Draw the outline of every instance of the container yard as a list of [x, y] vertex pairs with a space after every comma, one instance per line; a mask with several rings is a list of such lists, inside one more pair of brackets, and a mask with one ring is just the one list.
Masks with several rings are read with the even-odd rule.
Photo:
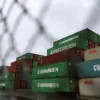
[[[14, 94], [16, 94], [16, 100], [41, 100], [37, 98], [39, 97], [42, 98], [43, 96], [49, 99], [54, 97], [57, 96], [60, 98], [70, 98], [69, 100], [74, 97], [75, 100], [91, 100], [94, 98], [99, 98], [98, 100], [100, 100], [100, 50], [100, 36], [96, 33], [89, 29], [85, 29], [81, 31], [53, 42], [53, 47], [48, 49], [47, 52], [47, 56], [31, 53], [29, 53], [23, 54], [16, 58], [16, 61], [11, 62], [10, 66], [8, 66], [4, 67], [3, 64], [0, 68], [0, 91], [1, 91], [6, 94], [1, 94], [1, 97], [10, 98], [9, 94], [10, 92], [8, 91], [13, 91]], [[17, 94], [19, 95], [21, 96], [17, 96]], [[58, 99], [53, 99], [56, 100]]]

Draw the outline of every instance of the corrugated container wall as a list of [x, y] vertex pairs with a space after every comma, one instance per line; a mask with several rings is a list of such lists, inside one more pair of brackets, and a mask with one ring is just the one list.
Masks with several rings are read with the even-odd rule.
[[79, 63], [78, 66], [77, 70], [78, 72], [78, 76], [79, 78], [83, 78], [96, 77], [100, 77], [100, 59], [95, 59], [97, 60], [92, 60]]
[[65, 92], [76, 92], [77, 85], [77, 81], [75, 79], [69, 78], [52, 78], [50, 79], [43, 79], [33, 80], [32, 83], [32, 90], [36, 92], [42, 92], [53, 93], [57, 91], [62, 92], [60, 91]]
[[37, 67], [39, 68], [33, 68], [32, 74], [32, 78], [50, 78], [57, 77], [68, 76], [72, 76], [73, 74], [72, 70], [73, 72], [72, 68], [75, 66], [69, 66], [72, 64], [70, 63], [66, 61], [67, 62], [61, 62], [48, 65]]

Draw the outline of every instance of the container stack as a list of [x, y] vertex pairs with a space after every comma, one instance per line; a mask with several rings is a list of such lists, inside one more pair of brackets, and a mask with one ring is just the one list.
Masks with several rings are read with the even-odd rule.
[[100, 47], [95, 47], [97, 48], [90, 49], [85, 51], [84, 54], [84, 59], [85, 61], [78, 64], [78, 72], [79, 82], [78, 80], [79, 88], [79, 93], [82, 98], [82, 96], [85, 97], [83, 96], [88, 97], [100, 97]]
[[[14, 73], [11, 73], [9, 69], [11, 67], [5, 66], [4, 65], [5, 69], [2, 69], [2, 72], [0, 74], [1, 74], [0, 79], [0, 89], [4, 89], [2, 90], [7, 89], [13, 89], [14, 87]], [[7, 71], [4, 71], [5, 70]]]
[[[67, 97], [70, 94], [75, 94], [75, 98], [78, 91], [81, 97], [100, 97], [100, 88], [99, 84], [100, 80], [100, 47], [97, 46], [100, 46], [100, 36], [89, 29], [88, 28], [83, 30], [66, 37], [56, 41], [53, 44], [53, 48], [48, 49], [47, 52], [47, 56], [44, 56], [36, 54], [31, 53], [27, 53], [16, 58], [16, 61], [15, 61], [11, 63], [11, 67], [5, 67], [5, 69], [4, 70], [2, 65], [0, 68], [0, 89], [4, 89], [9, 90], [14, 89], [12, 90], [21, 89], [32, 89], [33, 92], [39, 92], [43, 94], [51, 94], [55, 94], [59, 95], [68, 93]], [[27, 99], [28, 98], [24, 98], [18, 97], [18, 100]]]
[[14, 61], [16, 62], [12, 62], [11, 65], [10, 69], [12, 73], [13, 72], [15, 75], [15, 76], [14, 83], [15, 81], [14, 89], [20, 89], [20, 84], [22, 72], [22, 67], [20, 61]]
[[19, 61], [22, 69], [21, 75], [20, 86], [21, 89], [27, 89], [25, 88], [31, 89], [32, 87], [32, 81], [31, 77], [32, 73], [32, 69], [33, 67], [37, 67], [38, 66], [38, 62], [42, 56], [42, 55], [35, 54], [29, 53], [27, 53], [21, 56], [16, 58], [17, 61]]
[[[67, 50], [54, 54], [44, 57], [41, 58], [38, 64], [40, 66], [36, 68], [33, 68], [32, 73], [32, 91], [38, 92], [49, 93], [63, 92], [70, 93], [76, 93], [77, 89], [77, 80], [75, 74], [76, 76], [75, 67], [77, 66], [74, 66], [78, 63], [83, 61], [83, 56], [82, 52], [79, 51], [81, 51], [83, 50], [78, 48], [74, 47], [76, 48], [72, 48], [68, 50]], [[69, 54], [71, 53], [72, 55]], [[77, 52], [78, 50], [79, 52]]]
[[100, 36], [89, 29], [87, 29], [89, 28], [85, 29], [73, 34], [61, 39], [56, 41], [53, 43], [53, 47], [47, 50], [47, 55], [52, 55], [50, 54], [58, 53], [58, 52], [66, 50], [70, 48], [77, 47], [82, 49], [85, 50], [89, 48], [93, 48], [99, 45], [97, 44], [100, 44], [100, 42], [98, 42]]

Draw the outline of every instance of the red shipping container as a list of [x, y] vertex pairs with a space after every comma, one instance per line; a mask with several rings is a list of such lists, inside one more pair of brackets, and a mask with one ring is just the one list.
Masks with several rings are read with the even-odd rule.
[[26, 66], [30, 65], [33, 65], [32, 61], [33, 62], [32, 60], [19, 60], [21, 61], [21, 65], [28, 65]]
[[22, 89], [26, 89], [27, 87], [27, 81], [23, 80], [21, 80], [20, 85], [21, 90]]
[[95, 42], [91, 40], [88, 40], [88, 48], [90, 49], [98, 46], [99, 45]]
[[71, 61], [76, 62], [80, 62], [84, 60], [83, 57], [84, 59], [83, 54], [84, 52], [83, 51], [85, 50], [77, 48], [73, 48], [71, 49], [70, 49], [57, 53], [44, 57], [41, 58], [38, 64], [39, 66], [46, 65], [50, 64], [64, 61], [68, 61], [73, 62]]
[[9, 68], [9, 72], [16, 73], [21, 73], [22, 72], [22, 68], [19, 66], [12, 66]]
[[32, 74], [32, 68], [29, 68], [29, 74]]
[[33, 60], [37, 60], [36, 61], [38, 60], [38, 55], [36, 54], [34, 54], [34, 56]]

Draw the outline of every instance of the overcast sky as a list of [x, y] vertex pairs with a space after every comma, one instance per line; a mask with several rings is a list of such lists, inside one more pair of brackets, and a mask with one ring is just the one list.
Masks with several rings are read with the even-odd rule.
[[[88, 27], [89, 28], [95, 32], [99, 34], [100, 32], [100, 0], [52, 0], [50, 6], [50, 7], [44, 19], [43, 21], [42, 19], [43, 24], [48, 32], [54, 38], [55, 42], [56, 40], [64, 37], [74, 33]], [[15, 39], [16, 47], [20, 53], [20, 54], [24, 54], [25, 52], [24, 52], [26, 48], [28, 42], [32, 35], [36, 33], [37, 27], [36, 23], [31, 20], [26, 16], [24, 16], [21, 21], [17, 30], [14, 36]], [[40, 36], [35, 43], [36, 44], [32, 43], [32, 50], [27, 52], [30, 52], [39, 54], [46, 55], [47, 51], [47, 49], [52, 47], [53, 45], [53, 41], [48, 41], [48, 39], [45, 39], [44, 36]], [[48, 1], [46, 0], [27, 0], [26, 7], [33, 16], [37, 18], [39, 17], [39, 13], [44, 4], [45, 1]], [[12, 10], [9, 16], [8, 23], [10, 31], [12, 31], [14, 27], [14, 25], [18, 16], [21, 12], [22, 10], [18, 5], [14, 5]], [[3, 59], [3, 57], [9, 48], [10, 47], [9, 40], [9, 35], [7, 34], [5, 34], [2, 41], [2, 45], [1, 47], [3, 52], [2, 53], [1, 55]], [[15, 59], [18, 55], [12, 52], [8, 58], [6, 60], [6, 65], [10, 65], [11, 62], [15, 60]], [[3, 11], [3, 15], [6, 16], [7, 16], [7, 10], [12, 2], [14, 0], [7, 0], [6, 3], [5, 8]], [[0, 23], [0, 36], [3, 30], [3, 25], [4, 24]], [[1, 0], [0, 3], [0, 7], [2, 7], [2, 2], [5, 0]], [[23, 3], [24, 0], [18, 0], [22, 3]]]

